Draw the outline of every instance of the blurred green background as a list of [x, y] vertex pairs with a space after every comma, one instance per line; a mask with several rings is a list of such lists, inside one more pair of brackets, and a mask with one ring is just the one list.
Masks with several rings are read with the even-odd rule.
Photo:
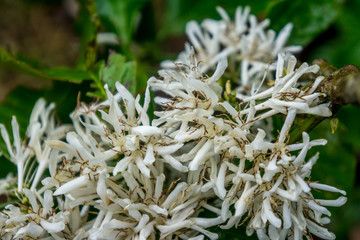
[[[109, 0], [65, 0], [61, 1], [49, 0], [1, 0], [0, 8], [0, 122], [10, 125], [11, 115], [16, 115], [24, 137], [29, 116], [35, 101], [41, 96], [57, 104], [57, 116], [63, 122], [69, 122], [68, 114], [75, 108], [78, 92], [82, 91], [81, 100], [91, 101], [94, 96], [102, 98], [104, 94], [102, 87], [103, 80], [113, 87], [114, 81], [122, 81], [134, 92], [143, 92], [148, 78], [157, 72], [161, 60], [174, 59], [183, 48], [186, 38], [184, 31], [186, 22], [190, 20], [201, 21], [206, 18], [220, 19], [214, 7], [221, 6], [227, 10], [232, 18], [236, 7], [249, 5], [259, 19], [271, 18], [271, 28], [278, 31], [288, 22], [292, 22], [295, 27], [288, 43], [304, 45], [304, 51], [298, 55], [301, 61], [310, 62], [316, 58], [324, 58], [330, 63], [338, 68], [348, 64], [360, 65], [360, 0], [290, 0], [286, 1], [254, 0], [235, 1], [223, 0]], [[328, 146], [315, 148], [312, 152], [321, 151], [320, 158], [313, 170], [312, 179], [346, 190], [348, 194], [348, 203], [339, 209], [332, 208], [332, 222], [330, 227], [336, 234], [338, 239], [360, 239], [360, 110], [359, 106], [345, 106], [336, 114], [340, 125], [332, 135], [329, 120], [324, 121], [312, 131], [312, 138], [328, 138]], [[5, 177], [9, 171], [14, 171], [15, 167], [2, 156], [1, 161], [0, 176]], [[222, 239], [248, 239], [235, 231], [220, 232]], [[113, 34], [103, 43], [96, 41], [98, 34], [104, 32]], [[336, 198], [333, 194], [316, 193], [317, 197]]]

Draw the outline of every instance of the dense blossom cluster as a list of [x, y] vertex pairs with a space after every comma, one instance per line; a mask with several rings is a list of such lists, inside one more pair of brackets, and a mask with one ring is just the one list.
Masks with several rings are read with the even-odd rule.
[[[53, 103], [48, 106], [42, 98], [37, 102], [32, 112], [25, 140], [21, 140], [16, 117], [12, 119], [13, 144], [5, 127], [0, 125], [2, 136], [6, 144], [10, 160], [17, 165], [17, 177], [10, 175], [0, 182], [0, 193], [16, 199], [16, 203], [7, 205], [0, 215], [0, 239], [193, 239], [217, 239], [218, 235], [210, 230], [215, 226], [226, 230], [246, 223], [248, 236], [256, 233], [259, 239], [300, 239], [311, 234], [328, 240], [336, 237], [322, 225], [329, 223], [327, 206], [341, 206], [347, 201], [344, 195], [335, 200], [314, 199], [311, 189], [323, 190], [345, 194], [339, 189], [310, 180], [311, 170], [319, 155], [308, 156], [307, 152], [313, 147], [326, 144], [326, 140], [311, 140], [305, 131], [302, 135], [302, 141], [292, 144], [289, 133], [298, 114], [330, 116], [329, 104], [323, 102], [324, 94], [315, 91], [324, 77], [319, 77], [313, 82], [305, 81], [308, 74], [317, 72], [320, 67], [304, 63], [299, 66], [293, 54], [300, 47], [284, 47], [291, 30], [290, 23], [276, 36], [274, 31], [266, 29], [269, 24], [268, 20], [259, 23], [247, 8], [238, 8], [232, 22], [223, 9], [218, 8], [222, 20], [206, 20], [200, 25], [194, 22], [188, 24], [187, 31], [190, 41], [174, 63], [164, 62], [158, 77], [150, 77], [142, 105], [139, 94], [135, 99], [123, 85], [116, 83], [117, 92], [113, 94], [106, 86], [107, 101], [89, 105], [80, 103], [71, 115], [72, 125], [61, 125], [55, 121]], [[150, 89], [156, 92], [155, 102], [158, 108], [152, 121], [149, 117]], [[224, 80], [230, 79], [237, 87], [235, 93], [223, 87]], [[272, 118], [276, 115], [284, 120], [281, 129], [274, 129]], [[301, 77], [304, 84], [298, 84]]]

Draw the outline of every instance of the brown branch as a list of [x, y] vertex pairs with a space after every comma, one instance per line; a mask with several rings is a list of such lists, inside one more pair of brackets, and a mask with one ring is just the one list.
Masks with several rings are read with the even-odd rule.
[[[309, 80], [314, 80], [318, 76], [324, 76], [325, 78], [317, 89], [316, 91], [324, 93], [328, 96], [323, 101], [330, 101], [331, 103], [330, 107], [334, 116], [341, 107], [349, 104], [360, 105], [360, 72], [359, 68], [353, 65], [347, 65], [342, 68], [338, 69], [331, 65], [324, 59], [317, 59], [312, 62], [321, 67], [317, 74], [307, 76]], [[292, 143], [296, 142], [301, 139], [302, 133], [310, 131], [325, 119], [325, 117], [310, 115], [304, 115], [298, 117], [295, 122], [291, 132], [290, 133], [290, 138]]]

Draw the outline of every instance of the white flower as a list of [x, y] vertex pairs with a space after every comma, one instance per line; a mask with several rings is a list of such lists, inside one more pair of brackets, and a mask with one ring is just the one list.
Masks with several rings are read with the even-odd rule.
[[[219, 7], [217, 9], [222, 18], [221, 20], [206, 19], [200, 25], [194, 21], [189, 22], [186, 27], [186, 33], [189, 38], [191, 45], [195, 48], [197, 61], [202, 63], [199, 66], [201, 72], [206, 72], [217, 64], [222, 58], [227, 58], [235, 72], [235, 82], [241, 81], [241, 91], [251, 83], [257, 79], [262, 78], [266, 69], [271, 71], [275, 70], [272, 64], [279, 53], [295, 53], [301, 50], [301, 46], [293, 46], [285, 47], [285, 44], [290, 34], [292, 28], [292, 24], [287, 24], [276, 37], [276, 33], [272, 30], [266, 30], [270, 22], [267, 18], [262, 22], [257, 22], [255, 15], [249, 14], [250, 10], [249, 7], [242, 8], [238, 7], [235, 13], [235, 19], [233, 22], [223, 8]], [[181, 53], [175, 62], [180, 62], [185, 64], [189, 64], [187, 57], [190, 52], [190, 44], [185, 44], [185, 51]], [[161, 65], [166, 68], [173, 68], [172, 61], [166, 61]]]
[[12, 175], [14, 174], [11, 173], [7, 174], [7, 175], [5, 179], [1, 179], [0, 182], [0, 194], [3, 195], [7, 196], [12, 193], [12, 191], [11, 186], [16, 184], [17, 182], [17, 178]]
[[18, 239], [39, 238], [54, 237], [54, 233], [58, 237], [71, 236], [71, 232], [65, 229], [65, 227], [69, 220], [67, 211], [58, 211], [52, 207], [54, 207], [52, 192], [48, 189], [42, 197], [39, 193], [35, 193], [28, 189], [23, 188], [24, 198], [23, 204], [19, 208], [9, 204], [1, 213], [0, 219], [0, 227], [2, 230], [2, 239]]
[[12, 124], [13, 136], [14, 141], [13, 146], [11, 145], [9, 136], [7, 131], [4, 125], [0, 123], [1, 135], [6, 144], [7, 149], [10, 156], [10, 160], [14, 163], [16, 164], [18, 173], [18, 191], [21, 192], [24, 179], [24, 165], [26, 161], [30, 157], [31, 151], [28, 147], [24, 146], [22, 146], [22, 143], [20, 138], [19, 127], [16, 117], [13, 117], [11, 123]]
[[[135, 99], [124, 86], [117, 82], [115, 95], [105, 86], [107, 100], [91, 105], [80, 103], [71, 115], [72, 124], [58, 126], [55, 121], [53, 104], [48, 105], [41, 98], [34, 107], [26, 134], [27, 141], [21, 140], [16, 117], [12, 121], [14, 143], [10, 143], [10, 137], [4, 125], [0, 125], [1, 134], [8, 150], [10, 160], [18, 166], [17, 180], [9, 175], [6, 181], [0, 181], [0, 192], [11, 197], [14, 191], [19, 208], [9, 204], [0, 214], [0, 236], [4, 239], [38, 238], [43, 239], [156, 239], [218, 239], [218, 235], [209, 231], [212, 226], [227, 229], [246, 223], [248, 236], [256, 233], [259, 239], [300, 239], [311, 234], [326, 239], [334, 239], [335, 235], [322, 226], [330, 222], [328, 206], [341, 206], [348, 200], [343, 195], [334, 200], [314, 199], [312, 189], [331, 191], [345, 195], [345, 191], [323, 184], [310, 181], [312, 168], [319, 158], [318, 153], [309, 158], [306, 154], [313, 147], [327, 144], [325, 139], [311, 140], [308, 133], [302, 132], [302, 141], [294, 143], [290, 132], [299, 113], [330, 117], [329, 103], [323, 102], [325, 95], [315, 91], [324, 78], [319, 76], [314, 82], [305, 81], [308, 73], [316, 73], [319, 69], [318, 65], [309, 66], [306, 62], [296, 69], [296, 58], [290, 54], [297, 51], [299, 47], [284, 47], [293, 25], [288, 24], [277, 36], [273, 30], [267, 30], [270, 21], [257, 22], [254, 16], [249, 14], [249, 8], [238, 8], [233, 22], [222, 8], [217, 8], [222, 18], [218, 21], [207, 19], [200, 25], [191, 21], [187, 26], [187, 33], [191, 43], [170, 68], [159, 70], [159, 77], [150, 78], [145, 92], [144, 103], [140, 105], [140, 94]], [[150, 88], [158, 93], [154, 100], [162, 108], [154, 112], [156, 118], [151, 121], [147, 113], [150, 102]], [[225, 93], [219, 83], [230, 77], [237, 86], [235, 95], [228, 84]], [[284, 117], [282, 129], [274, 129], [272, 117], [281, 113]], [[299, 86], [300, 77], [305, 85]]]
[[[0, 124], [1, 133], [2, 137], [6, 144], [11, 161], [17, 165], [17, 169], [18, 175], [17, 180], [18, 192], [22, 192], [23, 184], [31, 184], [31, 189], [34, 190], [47, 167], [49, 163], [49, 159], [51, 148], [43, 141], [50, 139], [60, 139], [64, 137], [67, 131], [71, 130], [71, 126], [65, 125], [57, 127], [55, 122], [55, 118], [52, 113], [54, 109], [54, 104], [50, 104], [47, 108], [44, 99], [39, 99], [36, 103], [30, 117], [29, 125], [26, 132], [26, 137], [28, 138], [28, 142], [22, 142], [20, 137], [19, 126], [15, 116], [12, 120], [12, 126], [14, 142], [12, 147], [10, 142], [8, 133], [4, 125]], [[34, 173], [33, 173], [31, 168], [25, 174], [25, 168], [30, 164], [31, 158], [35, 155], [36, 161], [40, 164]]]
[[[328, 186], [315, 183], [307, 183], [312, 167], [318, 158], [318, 154], [309, 160], [305, 161], [307, 151], [314, 146], [327, 144], [325, 140], [318, 140], [310, 141], [308, 134], [303, 133], [303, 143], [299, 143], [288, 145], [285, 142], [296, 113], [296, 109], [291, 109], [288, 114], [276, 143], [267, 142], [264, 130], [259, 129], [257, 134], [250, 144], [238, 145], [242, 135], [237, 136], [238, 140], [232, 142], [231, 139], [237, 135], [222, 136], [217, 140], [219, 145], [218, 149], [231, 158], [234, 151], [226, 151], [238, 146], [240, 154], [240, 162], [238, 166], [232, 164], [222, 165], [218, 173], [218, 178], [224, 179], [222, 167], [228, 168], [234, 175], [228, 172], [228, 176], [233, 176], [231, 188], [227, 191], [222, 187], [230, 185], [222, 180], [215, 185], [223, 201], [221, 213], [223, 219], [229, 219], [228, 223], [221, 227], [227, 229], [239, 223], [247, 213], [250, 219], [248, 229], [256, 229], [259, 239], [277, 239], [282, 235], [281, 239], [294, 235], [300, 239], [302, 235], [311, 233], [324, 239], [333, 239], [334, 235], [321, 226], [323, 220], [322, 215], [330, 215], [329, 211], [323, 206], [340, 206], [346, 202], [346, 197], [341, 197], [336, 200], [320, 201], [314, 199], [310, 191], [316, 187], [320, 189], [344, 193], [346, 192]], [[233, 203], [236, 211], [229, 216], [228, 212]], [[245, 164], [246, 160], [252, 162], [252, 166], [246, 169]], [[301, 150], [296, 157], [291, 152]], [[242, 138], [243, 143], [250, 140]], [[222, 139], [226, 140], [225, 144]]]

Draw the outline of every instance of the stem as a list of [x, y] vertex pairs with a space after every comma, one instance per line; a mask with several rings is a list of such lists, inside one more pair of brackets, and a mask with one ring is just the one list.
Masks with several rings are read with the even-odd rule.
[[22, 158], [21, 160], [17, 162], [18, 178], [18, 185], [17, 183], [18, 188], [18, 192], [22, 192], [23, 185], [24, 171], [23, 166], [24, 168], [24, 161]]

